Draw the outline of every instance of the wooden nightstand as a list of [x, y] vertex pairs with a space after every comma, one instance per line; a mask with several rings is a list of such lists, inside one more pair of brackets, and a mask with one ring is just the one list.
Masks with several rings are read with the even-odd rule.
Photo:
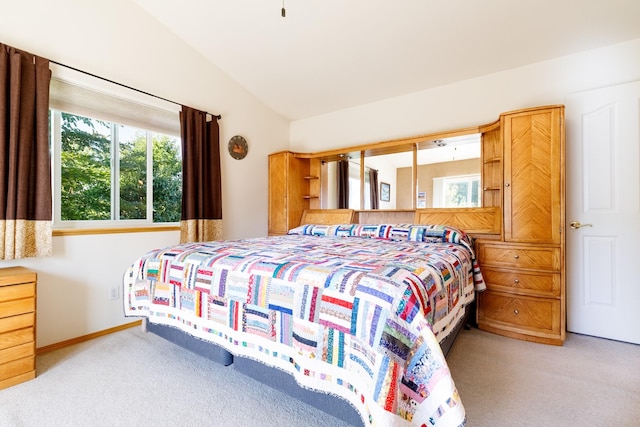
[[35, 360], [36, 292], [36, 273], [23, 267], [0, 268], [0, 390], [34, 378], [36, 377]]

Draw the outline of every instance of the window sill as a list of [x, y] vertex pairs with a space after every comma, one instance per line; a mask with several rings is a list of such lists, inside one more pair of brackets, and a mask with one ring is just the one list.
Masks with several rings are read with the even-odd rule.
[[99, 228], [85, 228], [63, 229], [56, 229], [52, 231], [52, 236], [64, 236], [85, 235], [108, 234], [133, 233], [144, 232], [154, 232], [177, 231], [181, 230], [179, 225], [166, 225], [164, 226], [127, 227]]

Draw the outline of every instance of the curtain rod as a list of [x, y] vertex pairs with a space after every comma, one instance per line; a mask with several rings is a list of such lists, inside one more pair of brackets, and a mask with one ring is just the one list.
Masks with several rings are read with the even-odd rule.
[[[178, 105], [182, 106], [183, 104], [149, 93], [133, 87], [120, 83], [114, 81], [94, 74], [59, 62], [53, 60], [49, 60], [50, 62], [69, 69], [91, 76], [128, 89], [162, 100], [168, 102]], [[223, 117], [222, 116], [213, 114], [205, 111], [204, 113], [215, 117], [219, 120]]]

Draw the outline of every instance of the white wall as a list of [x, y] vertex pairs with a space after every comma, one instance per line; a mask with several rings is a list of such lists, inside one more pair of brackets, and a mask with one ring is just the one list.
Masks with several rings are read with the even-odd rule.
[[[96, 1], [76, 0], [32, 0], [4, 2], [0, 16], [0, 42], [171, 100], [223, 116], [220, 125], [222, 158], [224, 238], [238, 238], [267, 235], [267, 154], [288, 148], [288, 121], [272, 111], [141, 10], [135, 3], [125, 0]], [[38, 297], [37, 346], [41, 347], [133, 321], [123, 317], [122, 300], [108, 300], [108, 289], [119, 284], [126, 267], [138, 256], [152, 248], [177, 243], [179, 236], [177, 232], [54, 237], [54, 252], [52, 258], [0, 261], [0, 267], [23, 265], [38, 272]], [[234, 160], [227, 154], [226, 145], [232, 135], [244, 135], [249, 144], [249, 153], [243, 161]]]
[[[488, 123], [496, 119], [501, 112], [538, 105], [563, 103], [566, 94], [587, 89], [640, 79], [640, 40], [558, 59], [295, 122], [290, 125], [140, 10], [134, 3], [124, 0], [97, 1], [75, 0], [5, 1], [0, 18], [0, 42], [190, 106], [223, 115], [221, 124], [224, 238], [236, 238], [265, 235], [267, 231], [267, 154], [287, 148], [302, 151], [315, 151]], [[121, 276], [134, 258], [152, 248], [177, 243], [178, 232], [86, 236], [54, 237], [54, 255], [49, 258], [0, 262], [0, 266], [22, 265], [35, 269], [39, 276], [38, 299], [38, 347], [113, 327], [131, 320], [123, 317], [122, 300], [108, 300], [108, 289], [121, 283]], [[226, 152], [226, 142], [235, 134], [245, 135], [250, 145], [248, 157], [241, 161], [233, 160]]]
[[500, 113], [528, 107], [563, 103], [567, 95], [576, 92], [640, 79], [640, 38], [628, 42], [539, 63], [386, 100], [292, 122], [290, 127], [291, 149], [295, 151], [318, 151], [454, 129], [486, 124], [497, 120]]

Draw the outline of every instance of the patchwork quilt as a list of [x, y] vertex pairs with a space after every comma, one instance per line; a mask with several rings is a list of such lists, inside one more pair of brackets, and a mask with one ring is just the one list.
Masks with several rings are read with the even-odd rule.
[[475, 290], [484, 290], [484, 282], [475, 260], [470, 239], [464, 232], [450, 227], [434, 225], [388, 224], [369, 225], [345, 224], [332, 226], [306, 225], [290, 231], [289, 235], [237, 240], [184, 244], [150, 251], [134, 262], [124, 275], [124, 307], [126, 316], [146, 316], [153, 322], [177, 327], [199, 338], [216, 343], [236, 355], [248, 357], [291, 373], [301, 386], [346, 398], [360, 413], [365, 425], [388, 426], [459, 426], [465, 424], [465, 412], [439, 344], [464, 314], [464, 306], [473, 300]]

